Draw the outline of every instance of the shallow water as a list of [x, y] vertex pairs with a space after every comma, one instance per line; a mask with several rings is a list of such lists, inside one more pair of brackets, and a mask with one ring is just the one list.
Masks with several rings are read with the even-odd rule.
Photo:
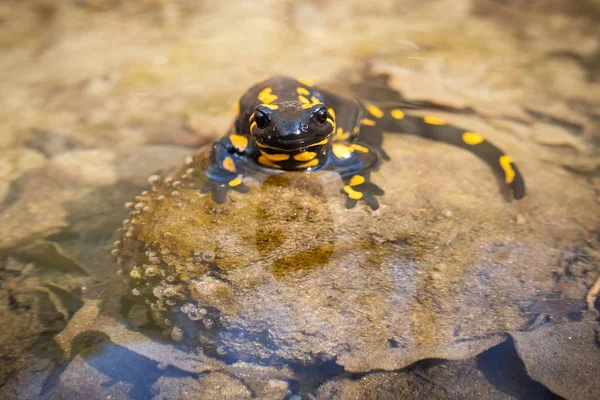
[[[600, 273], [598, 261], [599, 163], [598, 2], [550, 1], [542, 7], [525, 2], [471, 1], [261, 1], [233, 2], [64, 0], [59, 2], [7, 1], [0, 5], [0, 250], [0, 398], [261, 398], [265, 399], [520, 398], [593, 398], [599, 391], [598, 301], [592, 288]], [[463, 150], [411, 136], [386, 134], [383, 147], [390, 158], [372, 178], [386, 192], [376, 213], [363, 204], [346, 211], [339, 181], [316, 174], [283, 173], [250, 185], [248, 194], [233, 193], [222, 207], [199, 194], [194, 176], [177, 188], [147, 182], [153, 173], [176, 180], [189, 169], [187, 156], [206, 157], [202, 147], [229, 130], [236, 99], [260, 77], [272, 74], [298, 75], [319, 82], [334, 82], [379, 103], [398, 103], [417, 115], [434, 114], [453, 124], [481, 132], [515, 159], [527, 182], [527, 197], [513, 202], [485, 163]], [[131, 218], [142, 221], [135, 236], [125, 237]], [[180, 290], [188, 298], [174, 301], [164, 290]], [[135, 265], [147, 278], [131, 281]], [[158, 273], [147, 273], [147, 262], [157, 266]], [[149, 207], [136, 214], [137, 203]]]

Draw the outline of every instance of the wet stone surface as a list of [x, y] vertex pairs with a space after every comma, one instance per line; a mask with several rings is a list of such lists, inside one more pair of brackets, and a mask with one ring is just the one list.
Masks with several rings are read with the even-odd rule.
[[[522, 202], [507, 202], [500, 194], [486, 167], [475, 163], [450, 182], [443, 170], [460, 170], [468, 157], [458, 152], [442, 156], [447, 146], [391, 136], [386, 139], [392, 160], [402, 160], [402, 169], [392, 162], [373, 178], [387, 190], [380, 210], [374, 213], [363, 207], [345, 211], [339, 194], [340, 184], [324, 174], [276, 173], [260, 184], [249, 182], [250, 193], [230, 193], [226, 203], [218, 206], [209, 195], [200, 195], [207, 153], [200, 151], [177, 171], [148, 178], [152, 186], [127, 205], [132, 213], [124, 223], [121, 240], [114, 253], [131, 285], [131, 296], [148, 304], [154, 319], [176, 342], [222, 360], [243, 360], [271, 365], [294, 363], [309, 365], [332, 362], [355, 374], [376, 370], [398, 370], [425, 358], [462, 359], [471, 357], [507, 339], [502, 333], [529, 328], [536, 308], [548, 302], [555, 288], [555, 264], [564, 256], [560, 245], [582, 241], [581, 224], [585, 224], [587, 212], [598, 208], [592, 191], [569, 179], [540, 182], [551, 172], [536, 168], [536, 160], [523, 160], [523, 169], [536, 189]], [[402, 177], [418, 169], [421, 182], [437, 189], [411, 188]], [[584, 302], [574, 299], [564, 314], [580, 314]], [[542, 232], [539, 228], [558, 219], [562, 223]], [[574, 201], [587, 207], [579, 212], [568, 207]], [[418, 156], [411, 152], [411, 146], [420, 147]]]

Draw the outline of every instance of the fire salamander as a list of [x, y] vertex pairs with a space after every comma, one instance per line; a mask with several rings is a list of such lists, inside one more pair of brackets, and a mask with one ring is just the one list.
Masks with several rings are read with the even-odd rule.
[[408, 133], [448, 143], [470, 151], [489, 164], [496, 173], [500, 175], [512, 191], [514, 199], [521, 199], [525, 194], [524, 180], [512, 159], [488, 141], [480, 134], [446, 124], [444, 120], [433, 116], [418, 117], [409, 115], [399, 108], [366, 103], [356, 98], [350, 98], [317, 87], [310, 81], [285, 77], [271, 77], [251, 87], [240, 99], [233, 131], [213, 145], [210, 165], [206, 171], [208, 180], [201, 190], [202, 194], [211, 192], [216, 203], [225, 203], [227, 190], [246, 192], [250, 189], [243, 183], [246, 178], [281, 171], [304, 171], [329, 170], [338, 174], [344, 182], [342, 193], [346, 198], [346, 208], [352, 208], [362, 199], [374, 210], [380, 206], [377, 197], [385, 192], [370, 179], [371, 172], [377, 170], [381, 160], [388, 158], [381, 147], [383, 132]]

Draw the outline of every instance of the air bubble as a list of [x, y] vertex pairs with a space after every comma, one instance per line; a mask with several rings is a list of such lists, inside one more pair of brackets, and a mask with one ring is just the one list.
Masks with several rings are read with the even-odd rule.
[[173, 235], [169, 232], [165, 232], [163, 235], [164, 238], [168, 238], [172, 236]]
[[153, 293], [154, 296], [158, 298], [162, 297], [163, 293], [163, 288], [162, 286], [158, 286], [154, 288], [152, 293]]
[[170, 285], [163, 290], [163, 295], [166, 297], [171, 297], [175, 295], [175, 290]]
[[180, 192], [176, 190], [175, 190], [171, 192], [171, 196], [174, 197], [175, 197], [179, 196]]
[[132, 292], [131, 290], [132, 295], [137, 296], [139, 296], [141, 293], [139, 289], [135, 288], [133, 290], [132, 288]]
[[116, 256], [119, 254], [119, 250], [118, 249], [114, 249], [111, 251], [111, 255]]
[[172, 299], [167, 299], [165, 303], [169, 306], [173, 306], [176, 305], [176, 301]]
[[157, 272], [156, 271], [154, 267], [150, 266], [148, 267], [147, 267], [145, 271], [145, 275], [149, 277], [155, 276]]
[[175, 188], [180, 187], [182, 183], [180, 182], [182, 181], [174, 181], [172, 185]]
[[157, 197], [157, 201], [162, 201], [166, 198], [165, 197], [164, 195], [160, 195]]
[[172, 325], [172, 322], [167, 318], [165, 318], [164, 321], [165, 325], [170, 326]]
[[136, 204], [135, 204], [134, 208], [137, 210], [140, 210], [144, 208], [145, 207], [144, 203], [140, 202]]
[[202, 255], [203, 262], [204, 261], [210, 262], [214, 261], [215, 257], [214, 253], [210, 252], [207, 252]]
[[134, 204], [133, 202], [126, 202], [124, 205], [124, 206], [126, 209], [130, 209], [133, 208]]
[[140, 279], [142, 278], [140, 274], [137, 270], [132, 270], [129, 275], [130, 275], [131, 278], [136, 279]]
[[213, 326], [214, 322], [211, 318], [204, 318], [203, 322], [206, 328], [211, 328]]
[[118, 240], [114, 242], [113, 241], [113, 245], [116, 247], [121, 245], [121, 241], [119, 240]]
[[146, 190], [142, 191], [140, 194], [141, 196], [145, 196], [148, 195], [148, 191]]
[[225, 355], [227, 352], [225, 346], [218, 346], [216, 350], [219, 355]]
[[185, 165], [188, 166], [193, 164], [193, 157], [191, 156], [187, 156], [185, 159]]
[[175, 281], [176, 279], [174, 275], [168, 275], [166, 278], [167, 281], [171, 283]]
[[154, 185], [161, 181], [159, 180], [161, 179], [160, 176], [156, 175], [150, 175], [147, 179], [148, 184], [153, 185]]
[[178, 342], [182, 340], [183, 338], [183, 333], [184, 333], [182, 329], [177, 327], [174, 327], [171, 332], [171, 337], [173, 340]]

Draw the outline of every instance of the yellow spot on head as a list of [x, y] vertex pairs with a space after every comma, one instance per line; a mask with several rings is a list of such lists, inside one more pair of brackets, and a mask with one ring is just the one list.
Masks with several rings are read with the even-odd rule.
[[299, 94], [298, 99], [301, 102], [309, 105], [312, 106], [311, 102], [304, 96], [300, 95]]
[[315, 158], [305, 163], [298, 165], [298, 168], [306, 168], [313, 167], [319, 164], [319, 160]]
[[299, 95], [303, 95], [306, 96], [310, 94], [310, 93], [307, 89], [302, 87], [298, 87], [296, 90]]
[[231, 172], [236, 172], [235, 164], [234, 163], [231, 157], [227, 157], [223, 160], [222, 164], [223, 168]]
[[270, 161], [277, 162], [288, 160], [291, 156], [287, 154], [270, 154], [265, 152], [261, 150], [261, 154], [268, 160]]
[[328, 112], [332, 118], [333, 119], [335, 119], [336, 114], [335, 113], [334, 109], [332, 108], [328, 108]]
[[250, 127], [250, 133], [252, 133], [252, 132], [254, 128], [254, 126], [255, 128], [257, 124], [256, 122], [252, 122], [251, 126]]
[[261, 106], [268, 108], [272, 110], [276, 110], [280, 107], [278, 105], [272, 104], [261, 104]]
[[260, 101], [265, 104], [269, 104], [273, 102], [278, 98], [276, 95], [272, 94], [272, 88], [268, 87], [267, 87], [260, 92], [257, 97], [259, 101]]
[[376, 122], [370, 119], [368, 119], [364, 118], [363, 120], [362, 118], [361, 124], [369, 126], [375, 126], [376, 124]]
[[365, 178], [363, 176], [359, 175], [354, 175], [351, 179], [349, 183], [350, 186], [356, 186], [361, 184], [365, 182]]
[[311, 97], [311, 102], [314, 104], [321, 104], [321, 101], [317, 98], [314, 96]]
[[400, 109], [393, 109], [390, 113], [393, 118], [396, 119], [403, 119], [405, 115], [404, 114]]
[[294, 160], [299, 161], [307, 161], [311, 160], [315, 158], [317, 154], [316, 152], [312, 152], [306, 151], [301, 153], [300, 153], [293, 156]]
[[231, 142], [235, 149], [241, 152], [242, 152], [247, 148], [248, 142], [248, 138], [244, 136], [235, 134], [231, 134], [229, 138]]
[[512, 167], [511, 164], [513, 162], [512, 158], [506, 155], [504, 155], [500, 157], [499, 162], [501, 166], [505, 173], [505, 180], [507, 184], [509, 184], [513, 182], [515, 177], [515, 172]]
[[264, 156], [260, 156], [258, 160], [258, 162], [262, 165], [273, 168], [280, 168], [282, 167], [270, 161], [266, 158]]
[[332, 151], [337, 158], [340, 159], [345, 159], [349, 157], [354, 151], [355, 150], [351, 147], [346, 145], [340, 144], [333, 144], [332, 147]]
[[313, 87], [314, 85], [314, 83], [312, 81], [304, 79], [298, 78], [297, 81], [302, 84], [309, 87]]
[[243, 175], [239, 174], [236, 178], [228, 182], [229, 186], [234, 187], [235, 187], [241, 184], [242, 183], [242, 179]]
[[362, 198], [363, 196], [362, 192], [356, 191], [351, 187], [347, 185], [348, 186], [345, 186], [343, 190], [347, 193], [349, 198], [356, 200], [358, 200]]
[[466, 144], [471, 145], [476, 145], [481, 143], [485, 140], [481, 134], [472, 132], [464, 132], [462, 135], [462, 139]]
[[445, 123], [446, 122], [442, 119], [435, 117], [431, 116], [427, 116], [425, 117], [424, 118], [424, 122], [428, 124], [435, 125], [444, 125]]
[[377, 107], [373, 105], [368, 105], [367, 108], [368, 112], [377, 118], [382, 118], [384, 114], [383, 114], [382, 110]]
[[352, 144], [351, 147], [355, 150], [365, 153], [368, 153], [369, 151], [370, 150], [366, 147], [356, 144]]

